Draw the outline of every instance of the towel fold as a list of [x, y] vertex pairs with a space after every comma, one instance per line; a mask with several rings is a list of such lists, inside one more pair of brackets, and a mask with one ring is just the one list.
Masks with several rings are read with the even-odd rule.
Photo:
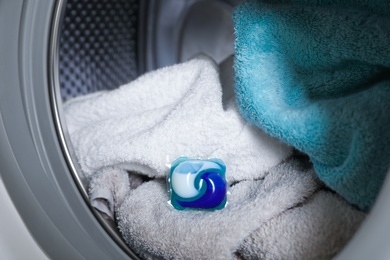
[[147, 74], [132, 82], [113, 91], [108, 91], [70, 100], [64, 107], [68, 129], [75, 151], [85, 177], [104, 168], [114, 166], [126, 170], [141, 173], [150, 177], [166, 177], [169, 170], [167, 165], [180, 156], [207, 158], [214, 157], [222, 159], [228, 167], [226, 175], [229, 182], [262, 178], [268, 169], [278, 164], [291, 154], [292, 149], [247, 123], [240, 116], [234, 99], [230, 99], [224, 110], [222, 102], [222, 94], [217, 65], [209, 58], [202, 56], [185, 63], [161, 69]]
[[[353, 208], [337, 196], [324, 191], [317, 193], [321, 187], [312, 168], [298, 160], [292, 159], [271, 169], [269, 174], [262, 180], [252, 181], [242, 181], [231, 187], [228, 206], [223, 210], [211, 212], [175, 211], [165, 203], [168, 199], [164, 182], [160, 180], [151, 181], [130, 192], [118, 210], [118, 227], [128, 244], [142, 257], [148, 259], [260, 259], [331, 259], [346, 243], [364, 218], [364, 214]], [[308, 198], [312, 198], [307, 205]]]
[[286, 163], [276, 167], [263, 180], [253, 181], [242, 181], [230, 188], [229, 203], [225, 209], [212, 212], [177, 211], [167, 205], [166, 183], [159, 181], [152, 181], [142, 185], [127, 196], [118, 212], [118, 226], [125, 238], [136, 251], [141, 253], [142, 257], [152, 256], [167, 259], [231, 259], [242, 241], [252, 232], [256, 230], [261, 224], [276, 216], [282, 212], [303, 202], [319, 188], [319, 184], [313, 172], [298, 161], [291, 163]]
[[298, 259], [302, 260], [321, 259], [332, 259], [346, 244], [359, 227], [365, 216], [363, 212], [358, 211], [337, 195], [325, 190], [319, 190], [305, 203], [299, 206], [286, 211], [260, 226], [257, 230], [251, 233], [239, 246], [237, 253], [242, 259]]
[[236, 9], [234, 15], [236, 37], [235, 84], [238, 103], [241, 112], [245, 119], [271, 135], [295, 147], [309, 155], [320, 178], [331, 188], [352, 203], [365, 210], [369, 210], [373, 204], [382, 184], [390, 162], [390, 103], [388, 99], [390, 95], [390, 3], [385, 1], [349, 1], [327, 0], [318, 1], [294, 0], [249, 0]]

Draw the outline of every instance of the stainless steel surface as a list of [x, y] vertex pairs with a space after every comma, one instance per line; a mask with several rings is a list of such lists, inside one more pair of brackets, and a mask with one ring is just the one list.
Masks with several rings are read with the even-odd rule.
[[61, 90], [59, 78], [59, 43], [61, 26], [64, 18], [64, 12], [67, 0], [59, 0], [54, 13], [52, 25], [49, 52], [49, 61], [50, 91], [52, 104], [52, 108], [55, 126], [64, 157], [69, 167], [70, 172], [85, 201], [89, 206], [94, 215], [110, 236], [120, 247], [123, 250], [133, 259], [138, 259], [137, 255], [127, 246], [111, 221], [103, 216], [105, 215], [96, 210], [90, 205], [85, 184], [80, 176], [81, 170], [75, 157], [74, 152], [68, 133], [62, 107], [63, 99], [61, 94]]

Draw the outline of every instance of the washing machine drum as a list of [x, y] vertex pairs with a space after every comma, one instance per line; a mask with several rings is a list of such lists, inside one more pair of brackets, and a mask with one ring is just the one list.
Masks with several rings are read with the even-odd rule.
[[201, 1], [197, 0], [185, 1], [139, 1], [135, 0], [105, 1], [96, 2], [68, 0], [64, 7], [64, 15], [60, 26], [59, 57], [59, 77], [62, 99], [66, 100], [72, 97], [89, 93], [100, 90], [113, 89], [134, 79], [145, 72], [187, 60], [193, 56], [201, 53], [209, 55], [215, 60], [219, 62], [233, 53], [234, 35], [231, 14], [233, 7], [238, 4], [239, 0], [233, 0]]
[[[234, 34], [230, 14], [240, 0], [127, 0], [105, 1], [76, 0], [40, 1], [7, 0], [0, 3], [0, 52], [1, 56], [0, 73], [1, 82], [0, 109], [0, 170], [2, 178], [11, 197], [26, 225], [43, 250], [53, 259], [136, 259], [137, 255], [124, 243], [115, 226], [110, 220], [89, 205], [86, 190], [79, 176], [79, 170], [72, 151], [62, 113], [62, 103], [70, 98], [102, 90], [114, 89], [148, 71], [187, 60], [198, 53], [206, 53], [219, 63], [233, 53]], [[386, 182], [374, 208], [352, 241], [340, 255], [340, 259], [388, 259], [390, 255], [388, 244], [390, 233], [389, 227], [390, 211], [386, 198], [390, 196], [390, 183]]]

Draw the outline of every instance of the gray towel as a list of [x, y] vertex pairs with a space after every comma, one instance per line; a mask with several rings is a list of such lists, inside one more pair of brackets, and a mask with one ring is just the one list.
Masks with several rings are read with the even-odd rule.
[[262, 225], [243, 241], [236, 253], [244, 259], [298, 259], [302, 260], [307, 259], [330, 259], [340, 251], [349, 239], [355, 232], [364, 218], [365, 214], [356, 210], [340, 197], [328, 191], [321, 190], [316, 193], [305, 203], [296, 207], [286, 211]]
[[220, 211], [210, 212], [176, 211], [165, 202], [168, 200], [165, 181], [159, 180], [150, 181], [129, 192], [116, 212], [119, 229], [127, 243], [144, 258], [153, 259], [157, 258], [172, 259], [232, 259], [236, 258], [255, 259], [329, 259], [339, 251], [353, 234], [364, 217], [364, 213], [353, 208], [338, 196], [320, 189], [322, 187], [310, 165], [296, 159], [292, 159], [273, 168], [265, 178], [257, 181], [242, 181], [231, 187], [228, 206]]

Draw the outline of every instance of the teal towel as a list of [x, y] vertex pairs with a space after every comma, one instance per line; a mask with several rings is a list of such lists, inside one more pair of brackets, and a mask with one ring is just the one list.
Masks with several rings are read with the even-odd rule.
[[390, 2], [379, 0], [342, 1], [330, 0], [279, 0], [257, 1], [246, 1], [235, 9], [234, 17], [236, 38], [235, 49], [235, 87], [240, 110], [245, 119], [270, 134], [308, 154], [320, 179], [351, 203], [367, 211], [371, 208], [380, 189], [389, 166], [390, 158]]

